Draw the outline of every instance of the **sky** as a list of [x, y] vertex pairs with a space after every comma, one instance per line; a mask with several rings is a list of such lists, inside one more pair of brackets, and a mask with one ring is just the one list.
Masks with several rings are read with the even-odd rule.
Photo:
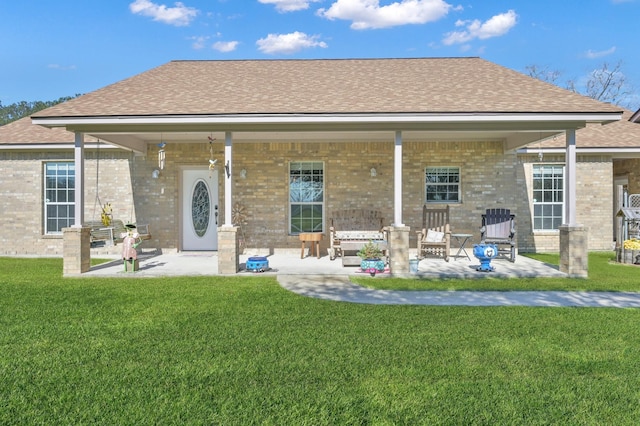
[[185, 0], [178, 2], [159, 0], [0, 0], [0, 104], [5, 105], [22, 101], [48, 101], [90, 92], [174, 60], [299, 59], [466, 57], [479, 57], [526, 74], [531, 65], [543, 72], [558, 72], [560, 76], [556, 83], [562, 87], [567, 79], [583, 85], [592, 73], [606, 64], [611, 69], [620, 63], [620, 72], [634, 94], [626, 103], [631, 110], [640, 109], [640, 56], [637, 45], [638, 26], [640, 22], [640, 0], [407, 0]]

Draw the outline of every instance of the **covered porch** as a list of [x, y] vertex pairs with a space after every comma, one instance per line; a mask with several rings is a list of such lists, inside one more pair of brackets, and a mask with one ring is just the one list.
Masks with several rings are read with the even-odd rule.
[[[464, 122], [458, 122], [455, 130], [442, 130], [443, 123], [422, 123], [423, 130], [382, 130], [366, 132], [362, 129], [367, 124], [360, 122], [352, 124], [353, 129], [330, 132], [319, 132], [316, 127], [302, 128], [302, 133], [291, 131], [284, 133], [269, 131], [251, 132], [241, 129], [236, 132], [189, 132], [187, 126], [181, 131], [161, 126], [164, 131], [142, 131], [135, 128], [120, 129], [117, 134], [91, 132], [95, 137], [115, 140], [132, 150], [136, 150], [136, 144], [126, 144], [125, 141], [146, 141], [139, 148], [148, 158], [143, 161], [155, 167], [155, 141], [162, 140], [169, 144], [195, 144], [197, 140], [223, 140], [218, 143], [222, 150], [216, 172], [220, 179], [219, 187], [223, 197], [216, 212], [217, 238], [217, 273], [226, 274], [242, 272], [241, 230], [233, 220], [233, 206], [248, 202], [244, 195], [235, 193], [235, 180], [245, 179], [247, 169], [235, 170], [237, 147], [275, 138], [281, 144], [292, 143], [291, 139], [321, 146], [340, 146], [345, 141], [388, 146], [389, 156], [380, 159], [378, 165], [392, 172], [385, 180], [392, 198], [383, 198], [385, 208], [392, 212], [386, 223], [389, 231], [389, 265], [391, 274], [401, 276], [409, 273], [409, 252], [413, 244], [410, 240], [411, 226], [416, 222], [405, 223], [406, 210], [416, 210], [416, 206], [405, 207], [404, 202], [413, 197], [406, 194], [406, 180], [417, 180], [413, 170], [408, 176], [405, 166], [410, 161], [416, 146], [436, 140], [448, 146], [453, 153], [462, 141], [467, 146], [484, 146], [490, 139], [505, 152], [510, 152], [539, 138], [557, 133], [563, 128], [567, 140], [565, 185], [566, 190], [565, 207], [567, 222], [560, 233], [560, 244], [564, 252], [561, 271], [570, 276], [586, 276], [586, 248], [584, 244], [586, 229], [577, 223], [575, 209], [576, 200], [575, 187], [575, 130], [587, 121], [557, 121], [555, 117], [530, 117], [516, 125], [515, 131], [512, 124], [493, 120]], [[87, 272], [90, 256], [86, 234], [77, 229], [65, 235], [65, 263], [65, 273]], [[76, 144], [77, 189], [75, 193], [77, 206], [86, 206], [83, 171], [84, 146], [81, 142]], [[498, 187], [504, 184], [497, 169], [495, 176], [484, 176], [487, 185]], [[463, 232], [475, 232], [477, 225], [467, 211]], [[85, 220], [83, 209], [75, 209], [75, 228], [81, 228]], [[371, 199], [355, 194], [352, 204], [370, 206]], [[296, 244], [297, 236], [291, 233], [284, 246], [270, 246], [271, 249], [285, 249], [289, 243]], [[407, 143], [412, 144], [412, 151], [408, 154], [403, 150]], [[186, 212], [178, 212], [179, 220], [187, 220]], [[76, 132], [78, 142], [83, 140], [85, 132]], [[606, 117], [588, 117], [583, 120], [602, 120]], [[489, 198], [484, 201], [487, 207], [496, 200]], [[331, 213], [327, 208], [324, 217], [325, 224]], [[176, 251], [191, 251], [177, 245]], [[356, 167], [369, 169], [365, 162]], [[399, 125], [393, 121], [388, 127]], [[270, 229], [267, 222], [264, 229]]]

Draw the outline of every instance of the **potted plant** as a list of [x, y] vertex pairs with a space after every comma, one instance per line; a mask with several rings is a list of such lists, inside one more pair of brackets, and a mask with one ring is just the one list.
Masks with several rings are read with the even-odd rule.
[[376, 272], [384, 272], [385, 268], [385, 263], [382, 259], [383, 255], [383, 251], [377, 244], [372, 241], [368, 241], [356, 254], [362, 259], [361, 266], [362, 271], [369, 272], [371, 276], [375, 276]]

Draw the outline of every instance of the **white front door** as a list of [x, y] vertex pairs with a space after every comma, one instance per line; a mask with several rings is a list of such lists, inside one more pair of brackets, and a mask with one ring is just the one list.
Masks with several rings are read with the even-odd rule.
[[211, 174], [208, 169], [183, 170], [182, 181], [182, 250], [201, 251], [217, 250], [217, 232], [219, 215], [218, 200], [218, 171], [214, 170]]

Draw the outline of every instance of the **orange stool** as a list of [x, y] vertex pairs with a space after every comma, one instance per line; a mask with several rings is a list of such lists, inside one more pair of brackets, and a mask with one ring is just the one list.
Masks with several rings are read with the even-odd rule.
[[309, 252], [310, 255], [317, 255], [318, 260], [320, 257], [320, 242], [323, 236], [321, 233], [300, 233], [299, 238], [301, 242], [301, 259], [304, 258], [304, 253], [306, 242], [310, 242], [311, 244]]

